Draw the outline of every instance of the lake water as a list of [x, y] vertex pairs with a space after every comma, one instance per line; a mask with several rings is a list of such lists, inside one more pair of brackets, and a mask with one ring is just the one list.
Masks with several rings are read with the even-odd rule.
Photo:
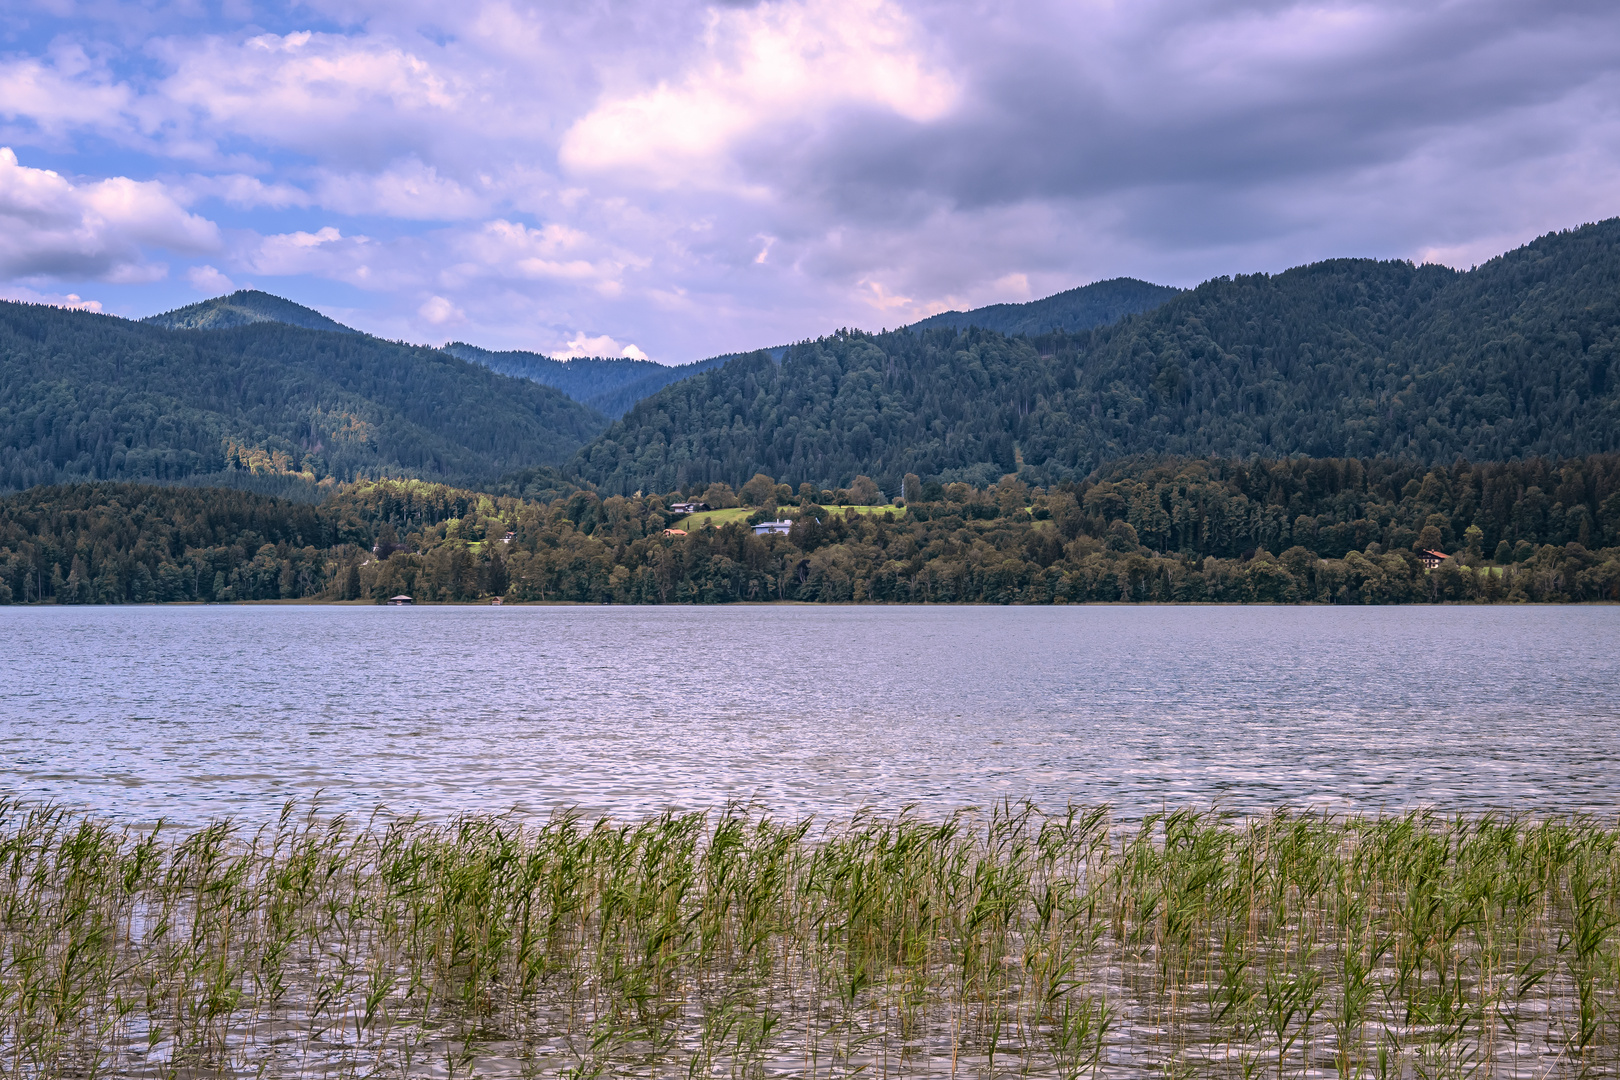
[[624, 817], [750, 798], [779, 813], [846, 816], [860, 807], [940, 813], [1002, 799], [1112, 804], [1125, 816], [1188, 803], [1250, 812], [1277, 805], [1369, 810], [1410, 808], [1620, 812], [1620, 607], [1513, 608], [1063, 607], [390, 608], [222, 607], [0, 608], [0, 791], [148, 821], [159, 816], [190, 823], [229, 813], [253, 821], [319, 791], [328, 807], [450, 814], [463, 810], [545, 813], [567, 806]]

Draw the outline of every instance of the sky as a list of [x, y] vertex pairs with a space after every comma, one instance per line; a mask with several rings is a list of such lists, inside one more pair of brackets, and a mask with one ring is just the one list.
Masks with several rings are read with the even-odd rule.
[[1209, 0], [1021, 0], [1011, 3], [868, 0], [445, 2], [441, 0], [222, 0], [6, 0], [0, 7], [0, 296], [140, 317], [248, 286], [288, 297], [381, 337], [579, 355], [646, 356], [668, 364], [804, 339], [845, 327], [890, 328], [942, 310], [1021, 301], [1119, 275], [1178, 285], [1345, 256], [1412, 259], [1467, 268], [1546, 232], [1620, 215], [1620, 4], [1555, 0], [1371, 0], [1363, 3]]

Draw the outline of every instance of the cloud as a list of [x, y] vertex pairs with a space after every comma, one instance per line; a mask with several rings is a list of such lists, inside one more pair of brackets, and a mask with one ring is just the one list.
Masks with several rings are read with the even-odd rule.
[[174, 185], [176, 191], [192, 201], [205, 198], [216, 198], [230, 206], [242, 209], [268, 208], [276, 210], [309, 207], [316, 204], [316, 198], [298, 186], [283, 182], [267, 184], [256, 177], [238, 173], [211, 175], [191, 175]]
[[283, 35], [261, 34], [239, 42], [216, 36], [199, 41], [167, 40], [154, 49], [174, 67], [159, 89], [161, 98], [194, 114], [201, 130], [319, 154], [332, 161], [372, 160], [398, 146], [410, 146], [466, 112], [469, 94], [458, 75], [440, 70], [411, 51], [388, 42], [305, 31]]
[[435, 327], [444, 327], [466, 323], [466, 313], [442, 296], [432, 296], [420, 305], [417, 314], [425, 321]]
[[230, 278], [213, 266], [204, 264], [188, 268], [185, 277], [197, 291], [212, 295], [227, 294], [234, 291], [236, 287]]
[[128, 84], [114, 81], [104, 66], [92, 60], [81, 47], [66, 43], [47, 58], [24, 57], [0, 63], [0, 118], [25, 121], [40, 133], [55, 137], [77, 128], [110, 129], [126, 122], [136, 95]]
[[795, 128], [814, 123], [827, 111], [843, 108], [875, 108], [918, 124], [939, 119], [956, 103], [957, 89], [948, 72], [932, 64], [920, 48], [921, 34], [899, 6], [884, 0], [838, 0], [820, 3], [786, 2], [712, 12], [703, 50], [680, 77], [633, 94], [603, 101], [571, 127], [561, 145], [560, 160], [574, 171], [632, 170], [651, 186], [708, 185], [731, 179], [726, 154], [732, 145], [766, 126]]
[[237, 253], [236, 258], [243, 267], [257, 274], [275, 276], [309, 275], [346, 281], [355, 284], [367, 285], [373, 276], [373, 257], [381, 254], [380, 246], [364, 235], [345, 237], [337, 227], [325, 226], [313, 232], [302, 230], [260, 237], [248, 248]]
[[[466, 318], [462, 337], [494, 346], [622, 351], [629, 340], [658, 356], [682, 360], [800, 338], [843, 325], [891, 325], [940, 310], [1027, 299], [1120, 273], [1178, 284], [1338, 255], [1433, 258], [1468, 265], [1547, 230], [1620, 213], [1620, 9], [1590, 0], [1036, 0], [998, 7], [931, 0], [627, 0], [608, 9], [594, 2], [316, 0], [229, 16], [163, 5], [78, 5], [30, 13], [30, 31], [0, 62], [0, 140], [47, 149], [62, 175], [0, 163], [0, 277], [64, 295], [162, 275], [168, 254], [268, 288], [352, 285], [353, 323], [390, 337], [417, 334], [440, 318]], [[134, 295], [190, 299], [184, 277]]]
[[588, 336], [581, 331], [567, 341], [565, 347], [560, 350], [553, 350], [549, 353], [553, 358], [566, 359], [592, 357], [618, 356], [642, 360], [648, 359], [647, 354], [634, 344], [623, 345], [608, 335]]
[[97, 300], [86, 300], [75, 293], [61, 294], [40, 292], [23, 286], [13, 284], [0, 286], [0, 299], [26, 303], [42, 304], [51, 306], [100, 313], [103, 309], [102, 303]]
[[380, 173], [327, 174], [315, 186], [315, 201], [324, 208], [351, 215], [371, 215], [409, 220], [452, 221], [476, 217], [489, 209], [489, 197], [437, 173], [436, 169], [413, 157], [393, 164]]
[[149, 281], [162, 277], [165, 268], [147, 259], [145, 248], [157, 248], [183, 254], [204, 254], [219, 250], [222, 241], [216, 224], [186, 211], [160, 183], [118, 176], [78, 184], [56, 172], [24, 166], [10, 147], [0, 147], [0, 277], [16, 278], [73, 276], [104, 281]]

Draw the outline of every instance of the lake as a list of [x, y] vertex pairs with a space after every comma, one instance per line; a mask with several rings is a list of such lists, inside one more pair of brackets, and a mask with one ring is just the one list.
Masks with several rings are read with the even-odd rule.
[[862, 807], [935, 814], [1009, 798], [1049, 805], [1110, 803], [1124, 817], [1184, 804], [1253, 812], [1279, 805], [1369, 811], [1427, 805], [1444, 809], [1620, 812], [1620, 607], [1026, 607], [208, 607], [0, 608], [0, 790], [30, 799], [52, 799], [134, 820], [266, 819], [286, 800], [320, 796], [328, 809], [418, 811], [437, 818], [468, 809], [544, 815], [564, 806], [622, 817], [750, 799], [780, 814], [846, 816]]

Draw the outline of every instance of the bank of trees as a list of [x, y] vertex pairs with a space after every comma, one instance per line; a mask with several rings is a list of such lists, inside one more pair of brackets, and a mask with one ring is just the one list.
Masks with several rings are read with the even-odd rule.
[[[792, 487], [760, 474], [738, 489], [718, 483], [658, 495], [602, 496], [547, 473], [523, 474], [510, 487], [557, 494], [547, 500], [473, 492], [420, 481], [385, 481], [337, 488], [318, 506], [235, 491], [108, 484], [35, 489], [0, 502], [0, 601], [94, 603], [289, 599], [380, 600], [402, 592], [424, 601], [459, 601], [499, 595], [515, 600], [638, 603], [710, 603], [743, 601], [1032, 603], [1122, 601], [1377, 603], [1620, 600], [1620, 454], [1584, 458], [1423, 468], [1392, 460], [1306, 459], [1267, 462], [1188, 459], [1124, 462], [1079, 482], [1032, 488], [1012, 473], [985, 487], [904, 477], [908, 504], [873, 514], [847, 509], [881, 499], [874, 481], [861, 475], [847, 488]], [[686, 530], [668, 506], [690, 498], [751, 511], [721, 526]], [[750, 522], [786, 516], [794, 523], [787, 535], [755, 536]], [[1425, 549], [1452, 556], [1431, 572], [1418, 559]]]

